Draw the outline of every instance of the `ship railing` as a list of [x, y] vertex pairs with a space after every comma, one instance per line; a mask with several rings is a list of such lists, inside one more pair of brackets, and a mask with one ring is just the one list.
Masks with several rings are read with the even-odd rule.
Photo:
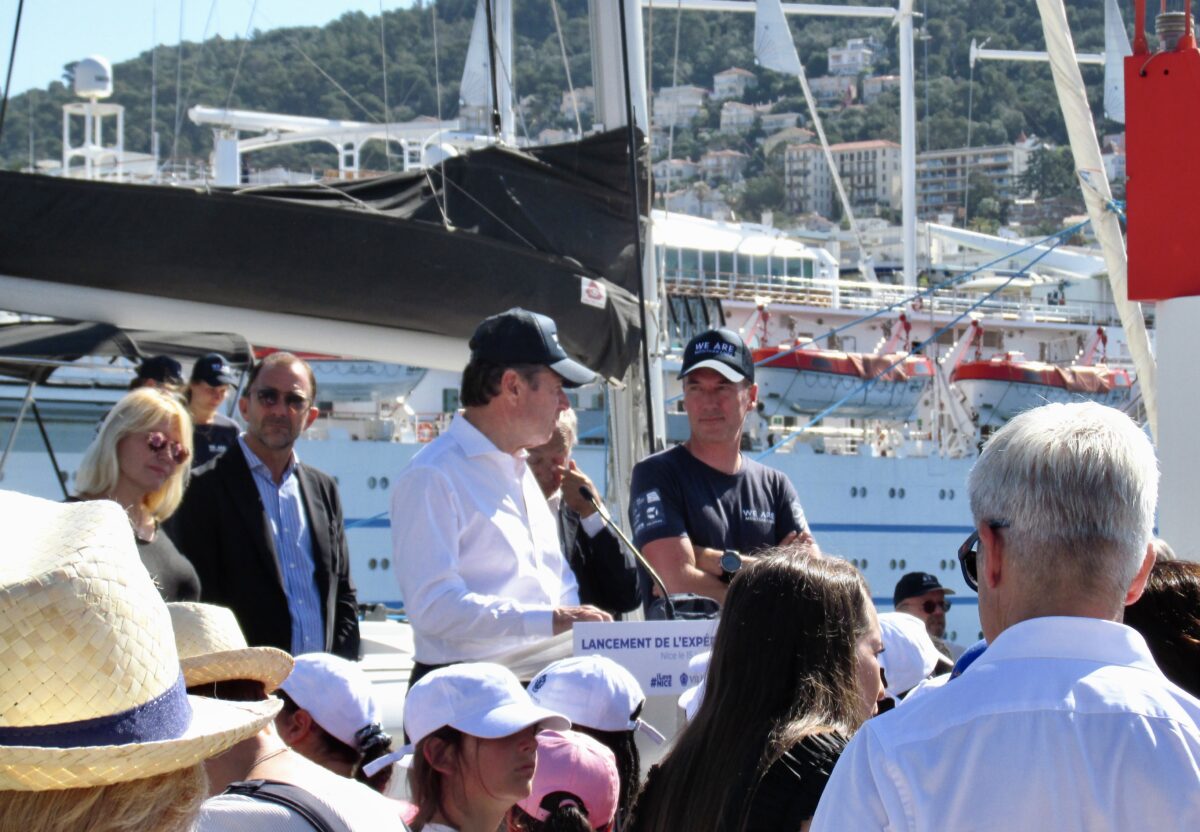
[[[899, 311], [915, 295], [912, 288], [890, 284], [877, 284], [826, 278], [783, 275], [763, 275], [721, 271], [713, 272], [685, 269], [668, 269], [664, 274], [665, 286], [669, 294], [738, 300], [758, 303], [767, 302], [848, 311], [872, 311], [895, 303]], [[983, 316], [1003, 319], [1075, 324], [1117, 326], [1119, 321], [1115, 306], [1105, 302], [1073, 301], [1066, 303], [1054, 303], [1026, 298], [993, 297], [977, 309]], [[958, 315], [977, 303], [981, 293], [950, 290], [937, 292], [922, 303], [926, 314]]]

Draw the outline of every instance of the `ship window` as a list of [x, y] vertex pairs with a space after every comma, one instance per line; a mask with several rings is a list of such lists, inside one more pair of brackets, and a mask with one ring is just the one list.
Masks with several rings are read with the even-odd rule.
[[734, 271], [734, 256], [732, 252], [720, 251], [718, 259], [719, 271], [726, 274], [732, 274]]
[[385, 570], [390, 569], [390, 559], [384, 558], [381, 562], [381, 568]]
[[896, 489], [894, 488], [890, 488], [888, 494], [889, 494], [889, 498], [895, 498], [896, 494]]
[[377, 482], [376, 478], [372, 476], [368, 478], [367, 483], [369, 489], [373, 489], [376, 488]]
[[699, 267], [699, 251], [684, 249], [682, 252], [682, 271], [685, 276], [694, 276], [698, 273]]
[[703, 269], [706, 276], [711, 276], [716, 274], [717, 270], [717, 252], [706, 252], [702, 254]]
[[952, 488], [950, 491], [949, 489], [948, 495], [949, 499], [953, 500], [955, 497], [955, 492]]
[[902, 499], [906, 497], [906, 493], [904, 488], [900, 488], [898, 492], [898, 496]]
[[865, 486], [860, 489], [860, 495], [865, 498], [867, 495], [867, 489]]
[[862, 562], [862, 567], [865, 571], [869, 566], [869, 562], [867, 559], [863, 559]]
[[907, 564], [905, 559], [901, 559], [899, 562], [899, 568], [903, 569], [907, 568]]
[[889, 561], [889, 567], [893, 570], [897, 568], [897, 562], [894, 558]]
[[676, 272], [679, 268], [679, 250], [675, 248], [667, 248], [665, 252], [665, 267], [668, 272]]
[[768, 276], [769, 272], [768, 263], [768, 258], [764, 256], [754, 256], [750, 258], [751, 260], [752, 275], [756, 276]]
[[850, 496], [853, 498], [858, 496], [858, 490], [857, 486], [852, 486], [850, 492]]
[[387, 489], [390, 484], [389, 479], [385, 476], [380, 478], [379, 483], [379, 487], [382, 489]]
[[944, 489], [940, 489], [939, 492], [939, 499], [943, 501], [946, 497], [946, 490]]
[[802, 276], [809, 278], [813, 277], [815, 272], [815, 264], [813, 260], [806, 258], [802, 260], [803, 266]]
[[806, 260], [803, 258], [785, 258], [785, 272], [788, 277], [803, 277], [804, 267]]
[[368, 568], [371, 570], [375, 570], [378, 564], [376, 558], [372, 558], [368, 560]]

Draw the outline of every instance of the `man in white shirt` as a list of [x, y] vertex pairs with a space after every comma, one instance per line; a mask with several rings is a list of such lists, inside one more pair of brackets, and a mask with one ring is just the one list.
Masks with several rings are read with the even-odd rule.
[[1120, 411], [1091, 403], [1046, 406], [1020, 414], [991, 438], [970, 475], [969, 493], [976, 529], [958, 553], [968, 585], [978, 589], [981, 622], [989, 647], [958, 679], [864, 725], [844, 752], [822, 797], [812, 830], [1059, 830], [1200, 829], [1200, 702], [1163, 677], [1141, 636], [1121, 623], [1125, 606], [1139, 599], [1154, 559], [1151, 543], [1158, 475], [1154, 451], [1145, 434]]
[[546, 443], [553, 434], [559, 414], [570, 405], [562, 389], [591, 382], [596, 375], [569, 358], [560, 345], [552, 319], [518, 308], [483, 320], [470, 341], [471, 358], [464, 372], [460, 397], [464, 407], [446, 432], [416, 455], [397, 480], [391, 499], [393, 558], [404, 604], [414, 632], [415, 660], [411, 684], [435, 667], [459, 662], [489, 660], [568, 630], [575, 621], [608, 621], [612, 617], [595, 607], [580, 605], [576, 580], [561, 550], [557, 524], [526, 461], [527, 449]]

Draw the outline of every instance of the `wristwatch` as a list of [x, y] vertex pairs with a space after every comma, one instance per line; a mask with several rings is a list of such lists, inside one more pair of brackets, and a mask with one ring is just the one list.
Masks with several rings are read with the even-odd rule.
[[743, 564], [742, 555], [735, 550], [729, 549], [723, 552], [720, 559], [720, 565], [722, 569], [722, 574], [719, 578], [725, 583], [729, 583], [737, 572], [739, 571]]

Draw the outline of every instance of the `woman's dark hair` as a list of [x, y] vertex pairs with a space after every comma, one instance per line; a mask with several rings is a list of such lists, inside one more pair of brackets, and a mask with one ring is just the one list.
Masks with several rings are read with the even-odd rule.
[[[368, 785], [379, 793], [384, 793], [390, 783], [391, 767], [388, 766], [369, 778], [362, 770], [365, 764], [391, 751], [391, 737], [381, 731], [365, 733], [360, 731], [363, 736], [358, 749], [351, 747], [329, 733], [313, 720], [311, 731], [323, 755], [350, 766], [355, 779]], [[283, 690], [279, 689], [273, 693], [283, 701], [282, 712], [290, 716], [300, 710], [300, 706]]]
[[1125, 609], [1124, 621], [1144, 637], [1156, 662], [1166, 677], [1194, 696], [1200, 696], [1200, 562], [1158, 560], [1152, 568], [1143, 593], [1138, 601]]
[[508, 817], [508, 832], [593, 832], [594, 828], [580, 798], [568, 792], [559, 791], [546, 794], [540, 802], [538, 807], [549, 813], [545, 820], [540, 821], [527, 813], [519, 806], [513, 806]]
[[641, 774], [640, 752], [637, 748], [634, 731], [603, 731], [576, 724], [571, 729], [591, 736], [609, 748], [615, 756], [620, 786], [617, 814], [619, 825], [623, 829], [628, 820], [633, 803], [639, 789]]
[[768, 768], [806, 735], [833, 729], [850, 736], [862, 721], [861, 700], [856, 679], [856, 644], [869, 629], [869, 593], [860, 571], [839, 558], [816, 555], [807, 546], [774, 549], [739, 571], [731, 584], [715, 636], [704, 695], [698, 711], [656, 773], [656, 787], [635, 804], [633, 828], [641, 830], [677, 829], [698, 832], [743, 829], [750, 807], [752, 794]]
[[418, 742], [414, 748], [412, 764], [408, 771], [408, 782], [411, 802], [418, 807], [418, 813], [409, 824], [413, 832], [419, 832], [442, 810], [445, 796], [445, 776], [429, 763], [424, 754], [425, 747], [431, 738], [436, 738], [455, 749], [457, 759], [462, 749], [464, 734], [459, 730], [449, 726], [443, 726]]
[[463, 372], [460, 388], [460, 404], [465, 407], [485, 406], [499, 393], [501, 380], [506, 370], [514, 370], [536, 388], [536, 374], [543, 366], [533, 364], [501, 365], [480, 358], [472, 357]]

